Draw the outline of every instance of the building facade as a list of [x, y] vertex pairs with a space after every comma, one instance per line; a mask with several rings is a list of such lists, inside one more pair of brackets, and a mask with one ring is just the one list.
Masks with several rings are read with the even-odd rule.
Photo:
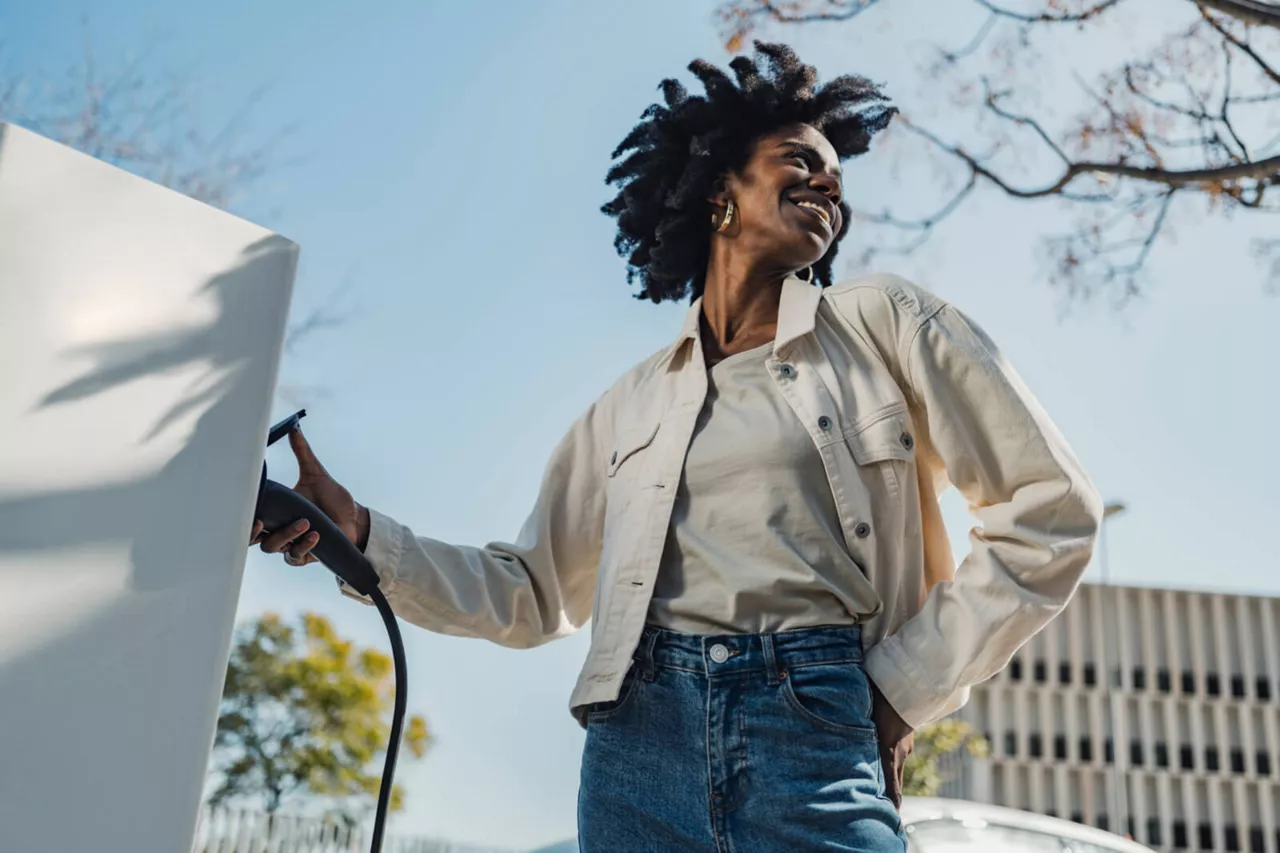
[[1066, 610], [1015, 656], [1003, 673], [974, 688], [970, 702], [959, 714], [991, 741], [991, 758], [965, 761], [956, 766], [942, 794], [1035, 811], [1123, 833], [1158, 850], [1280, 852], [1280, 598], [1084, 584]]

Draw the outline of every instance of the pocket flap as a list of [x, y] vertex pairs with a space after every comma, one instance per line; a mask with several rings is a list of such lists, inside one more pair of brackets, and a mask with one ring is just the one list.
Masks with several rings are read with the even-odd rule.
[[656, 421], [653, 424], [629, 427], [621, 431], [617, 437], [614, 449], [608, 462], [608, 476], [613, 477], [619, 468], [626, 460], [639, 451], [649, 446], [652, 442], [660, 425], [660, 421]]
[[915, 441], [910, 420], [905, 408], [887, 412], [866, 425], [857, 427], [844, 437], [856, 461], [861, 465], [894, 459], [906, 461], [914, 461]]

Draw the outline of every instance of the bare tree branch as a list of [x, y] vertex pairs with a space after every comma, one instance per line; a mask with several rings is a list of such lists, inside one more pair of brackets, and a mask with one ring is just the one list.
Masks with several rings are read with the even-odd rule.
[[[858, 213], [862, 222], [910, 235], [904, 243], [878, 239], [874, 228], [858, 230], [867, 245], [863, 257], [914, 250], [980, 189], [990, 188], [1026, 204], [1053, 199], [1082, 215], [1073, 231], [1047, 240], [1058, 281], [1078, 295], [1105, 283], [1127, 299], [1139, 292], [1142, 269], [1171, 226], [1177, 196], [1204, 199], [1211, 213], [1271, 213], [1280, 208], [1275, 187], [1280, 184], [1280, 134], [1273, 133], [1280, 116], [1280, 3], [1257, 0], [1193, 0], [1173, 5], [1185, 14], [1170, 21], [1143, 19], [1144, 28], [1164, 38], [1086, 81], [1075, 67], [1070, 71], [1089, 103], [1067, 119], [1043, 108], [1029, 108], [1047, 81], [1028, 69], [1040, 62], [1039, 39], [1054, 38], [1058, 56], [1064, 39], [1091, 39], [1109, 25], [1124, 0], [1042, 0], [1007, 6], [998, 0], [972, 0], [984, 19], [974, 35], [960, 48], [939, 46], [929, 73], [930, 95], [949, 92], [960, 110], [951, 110], [946, 129], [921, 123], [922, 109], [897, 117], [895, 123], [927, 143], [926, 154], [956, 178], [926, 216], [912, 217], [890, 209]], [[891, 3], [824, 0], [724, 0], [720, 20], [735, 20], [736, 47], [756, 25], [786, 26], [796, 22], [827, 21], [829, 26], [865, 26], [860, 15], [873, 4], [887, 10]], [[1051, 175], [1028, 173], [1032, 163], [1041, 171], [1044, 153], [1056, 164]], [[1270, 274], [1280, 279], [1280, 260], [1275, 260]], [[1089, 44], [1070, 48], [1091, 57]], [[1279, 242], [1266, 244], [1269, 251], [1280, 255]]]
[[1199, 7], [1214, 10], [1250, 24], [1280, 29], [1280, 5], [1259, 0], [1194, 0]]

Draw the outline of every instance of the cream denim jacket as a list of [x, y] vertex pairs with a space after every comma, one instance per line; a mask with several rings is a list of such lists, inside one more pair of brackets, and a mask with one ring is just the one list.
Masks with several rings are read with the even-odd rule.
[[[878, 593], [881, 609], [862, 623], [868, 674], [907, 724], [917, 727], [963, 706], [970, 686], [997, 673], [1017, 649], [1067, 605], [1089, 560], [1103, 508], [1099, 497], [1063, 438], [1015, 372], [981, 330], [955, 308], [900, 277], [876, 273], [822, 289], [790, 276], [783, 285], [774, 350], [767, 367], [821, 454], [849, 550]], [[581, 721], [584, 705], [615, 699], [643, 627], [688, 445], [708, 386], [698, 337], [701, 299], [692, 305], [678, 340], [628, 372], [573, 425], [550, 459], [535, 506], [514, 544], [462, 547], [416, 536], [406, 527], [373, 510], [367, 553], [381, 579], [381, 586], [399, 617], [430, 630], [528, 648], [571, 633], [591, 619], [591, 647], [569, 704]], [[936, 497], [949, 482], [959, 488], [979, 523], [970, 534], [972, 549], [956, 569]]]

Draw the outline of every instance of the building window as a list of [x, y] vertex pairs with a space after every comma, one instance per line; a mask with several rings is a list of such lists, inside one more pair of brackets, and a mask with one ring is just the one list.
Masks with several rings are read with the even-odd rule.
[[1241, 699], [1246, 698], [1245, 678], [1241, 675], [1233, 675], [1231, 678], [1231, 694], [1234, 698]]
[[1096, 686], [1097, 682], [1096, 665], [1090, 662], [1083, 665], [1082, 675], [1085, 686], [1091, 687]]
[[1022, 664], [1020, 658], [1014, 657], [1011, 661], [1009, 667], [1009, 678], [1013, 681], [1020, 681], [1022, 677]]
[[1241, 774], [1246, 773], [1245, 758], [1243, 749], [1237, 748], [1232, 748], [1230, 752], [1230, 760], [1232, 773]]
[[1109, 831], [1109, 816], [1105, 813], [1098, 813], [1095, 818], [1095, 826], [1100, 829], [1105, 831]]
[[1157, 689], [1161, 692], [1167, 694], [1172, 693], [1172, 683], [1170, 671], [1166, 668], [1161, 668], [1157, 670]]
[[1038, 733], [1033, 733], [1029, 735], [1028, 744], [1029, 757], [1034, 758], [1041, 758], [1043, 755], [1043, 750], [1042, 735]]
[[1073, 812], [1070, 817], [1070, 820], [1078, 824], [1083, 824], [1084, 822], [1083, 814], [1080, 812]]
[[1195, 679], [1194, 672], [1190, 670], [1184, 670], [1181, 675], [1181, 688], [1183, 694], [1191, 695], [1195, 693]]
[[1010, 730], [1005, 733], [1004, 751], [1006, 756], [1012, 757], [1016, 757], [1018, 753], [1017, 732]]
[[1110, 764], [1114, 762], [1114, 746], [1112, 737], [1107, 737], [1104, 742], [1104, 759], [1105, 763]]
[[1079, 747], [1080, 761], [1087, 763], [1094, 761], [1091, 737], [1085, 736], [1080, 739]]
[[1133, 689], [1137, 691], [1141, 691], [1146, 689], [1146, 676], [1145, 669], [1141, 667], [1134, 667], [1132, 674], [1133, 684]]
[[1220, 676], [1216, 673], [1208, 673], [1206, 676], [1206, 692], [1209, 696], [1216, 697], [1221, 695], [1221, 681]]
[[1263, 827], [1259, 826], [1251, 826], [1249, 831], [1250, 837], [1250, 849], [1251, 853], [1265, 853], [1265, 833]]
[[1065, 735], [1056, 735], [1054, 739], [1054, 757], [1058, 760], [1068, 760], [1067, 739]]
[[1202, 850], [1214, 850], [1214, 842], [1212, 828], [1212, 824], [1205, 822], [1198, 824], [1199, 846]]
[[1220, 766], [1219, 761], [1219, 753], [1217, 747], [1211, 746], [1205, 748], [1205, 769], [1209, 772], [1217, 772]]
[[1188, 745], [1182, 745], [1180, 749], [1180, 765], [1182, 769], [1190, 770], [1194, 769], [1194, 759], [1192, 746]]
[[1162, 742], [1155, 743], [1154, 751], [1155, 763], [1158, 768], [1167, 768], [1169, 765], [1169, 754], [1167, 745]]
[[1047, 663], [1043, 660], [1036, 660], [1034, 663], [1033, 673], [1034, 671], [1034, 679], [1036, 683], [1045, 683], [1047, 680]]
[[1130, 746], [1130, 762], [1133, 766], [1140, 767], [1144, 765], [1144, 754], [1143, 745], [1140, 740], [1132, 740]]
[[1147, 822], [1147, 827], [1146, 840], [1149, 845], [1159, 846], [1162, 844], [1161, 831], [1161, 825], [1158, 818], [1149, 818]]
[[1224, 826], [1224, 846], [1226, 851], [1240, 851], [1238, 828], [1233, 824], [1228, 824]]
[[1059, 682], [1063, 685], [1070, 685], [1072, 681], [1071, 667], [1069, 663], [1064, 662], [1059, 664]]
[[1256, 756], [1256, 771], [1259, 776], [1269, 776], [1271, 773], [1271, 765], [1269, 755], [1265, 750], [1258, 750]]
[[1257, 698], [1262, 701], [1269, 701], [1271, 697], [1271, 686], [1267, 676], [1258, 676], [1255, 687]]
[[1172, 825], [1173, 845], [1174, 849], [1187, 849], [1188, 845], [1188, 837], [1186, 823], [1182, 820], [1175, 820]]

